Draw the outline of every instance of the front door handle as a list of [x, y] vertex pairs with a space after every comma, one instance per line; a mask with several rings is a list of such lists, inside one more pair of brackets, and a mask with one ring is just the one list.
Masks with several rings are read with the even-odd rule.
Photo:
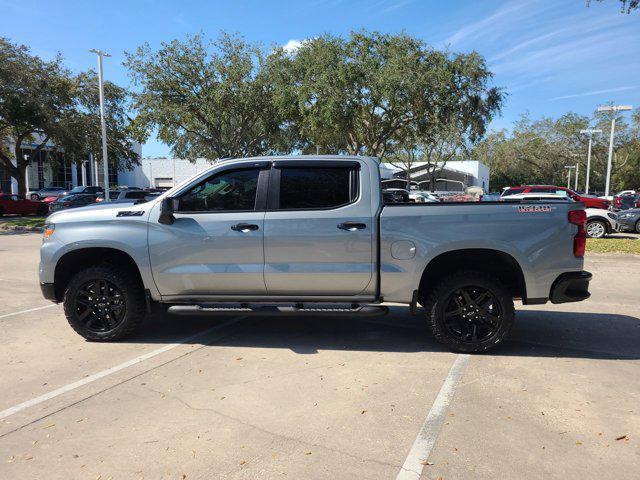
[[344, 230], [350, 231], [354, 231], [364, 229], [366, 229], [366, 224], [362, 223], [352, 222], [345, 222], [337, 225], [337, 228]]
[[254, 231], [259, 229], [259, 226], [255, 224], [242, 223], [238, 223], [238, 224], [233, 225], [232, 224], [231, 229], [235, 231], [245, 232]]

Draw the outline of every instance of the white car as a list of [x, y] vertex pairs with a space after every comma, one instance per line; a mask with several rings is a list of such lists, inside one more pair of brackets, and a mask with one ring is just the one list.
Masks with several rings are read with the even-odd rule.
[[439, 200], [436, 196], [429, 192], [423, 191], [411, 191], [409, 194], [410, 199], [417, 203], [439, 202]]
[[617, 215], [614, 213], [606, 210], [594, 208], [587, 208], [585, 211], [587, 216], [586, 227], [587, 236], [591, 238], [602, 238], [608, 234], [615, 233], [618, 229]]

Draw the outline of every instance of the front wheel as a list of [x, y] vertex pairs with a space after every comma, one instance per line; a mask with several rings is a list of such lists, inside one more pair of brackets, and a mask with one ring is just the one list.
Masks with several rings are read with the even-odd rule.
[[70, 281], [65, 291], [63, 303], [66, 317], [71, 327], [79, 334], [89, 341], [111, 341], [118, 340], [132, 333], [139, 325], [145, 316], [146, 306], [143, 289], [138, 280], [132, 273], [113, 265], [107, 264], [88, 268], [77, 273]]
[[[640, 234], [640, 221], [639, 219], [636, 223], [635, 228], [636, 232]], [[1, 211], [0, 214], [1, 216]]]
[[593, 220], [586, 223], [586, 230], [588, 237], [593, 238], [603, 238], [606, 234], [607, 230], [605, 225], [602, 221], [598, 220]]
[[473, 271], [463, 271], [451, 275], [441, 280], [426, 298], [424, 306], [427, 311], [427, 320], [429, 328], [436, 339], [453, 351], [466, 353], [483, 352], [496, 347], [507, 338], [513, 326], [515, 314], [512, 295], [499, 279], [491, 275]]

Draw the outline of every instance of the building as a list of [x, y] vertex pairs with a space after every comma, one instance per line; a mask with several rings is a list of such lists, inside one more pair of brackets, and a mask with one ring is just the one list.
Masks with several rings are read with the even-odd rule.
[[[459, 191], [464, 191], [467, 187], [476, 186], [482, 188], [485, 192], [489, 191], [490, 170], [486, 165], [478, 161], [466, 160], [464, 161], [450, 161], [446, 163], [440, 176], [436, 181], [436, 191], [446, 192]], [[406, 177], [403, 169], [388, 163], [382, 163], [380, 168], [382, 180], [387, 180], [398, 179], [398, 185], [393, 184], [393, 187], [401, 188], [407, 188], [402, 180]], [[429, 187], [428, 183], [429, 179], [426, 170], [428, 164], [425, 162], [416, 162], [411, 169], [411, 181], [417, 183], [420, 189], [427, 190]]]
[[210, 167], [213, 163], [212, 161], [202, 158], [197, 159], [193, 162], [184, 159], [166, 158], [146, 158], [141, 160], [140, 164], [131, 170], [125, 170], [118, 172], [118, 185], [122, 185], [142, 187], [161, 188], [171, 187], [184, 181], [196, 174]]
[[[28, 157], [31, 163], [27, 166], [26, 173], [27, 192], [47, 187], [53, 187], [72, 188], [79, 185], [89, 185], [104, 184], [104, 173], [101, 161], [90, 157], [83, 159], [70, 159], [65, 157], [64, 152], [59, 150], [51, 142], [36, 153], [35, 150], [38, 144], [23, 144], [21, 151], [22, 155]], [[18, 181], [10, 176], [8, 171], [0, 166], [0, 192], [18, 193]], [[109, 185], [114, 186], [121, 184], [120, 175], [127, 175], [128, 171], [109, 171]], [[133, 150], [141, 156], [141, 144], [134, 143]]]

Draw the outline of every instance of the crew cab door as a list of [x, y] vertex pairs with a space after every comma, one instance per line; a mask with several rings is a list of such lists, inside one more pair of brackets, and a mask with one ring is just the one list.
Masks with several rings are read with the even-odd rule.
[[265, 281], [268, 295], [344, 296], [361, 294], [372, 283], [373, 263], [374, 218], [372, 213], [370, 189], [361, 186], [369, 186], [369, 174], [366, 165], [355, 161], [291, 161], [284, 160], [274, 162], [271, 174], [268, 199], [268, 208], [265, 218]]
[[254, 162], [249, 164], [218, 169], [209, 176], [176, 195], [178, 205], [174, 213], [175, 221], [170, 226], [158, 222], [160, 203], [156, 204], [149, 220], [149, 254], [154, 280], [161, 295], [264, 295], [266, 291], [263, 275], [264, 259], [263, 242], [265, 205], [264, 201], [270, 164], [266, 162]]

